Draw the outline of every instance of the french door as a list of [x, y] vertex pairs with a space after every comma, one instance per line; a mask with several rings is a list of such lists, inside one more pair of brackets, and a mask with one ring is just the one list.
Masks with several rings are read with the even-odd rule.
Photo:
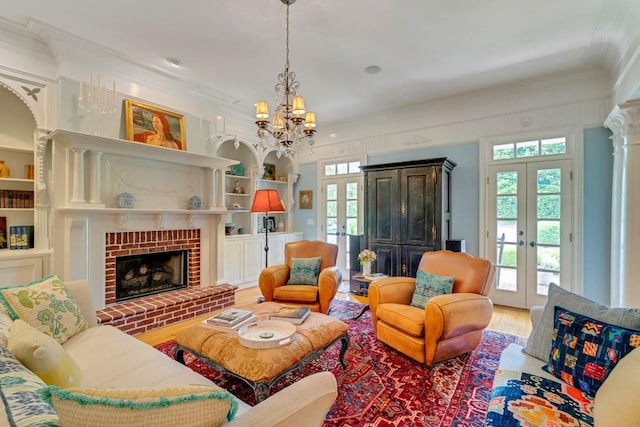
[[496, 277], [489, 297], [496, 304], [528, 309], [535, 305], [545, 305], [549, 283], [562, 284], [566, 289], [571, 289], [572, 247], [572, 213], [571, 160], [555, 160], [551, 161], [536, 161], [488, 166], [487, 236], [488, 240], [487, 256], [496, 264]]
[[349, 278], [349, 270], [354, 266], [350, 266], [349, 235], [362, 234], [362, 177], [358, 176], [343, 176], [345, 177], [326, 178], [322, 180], [323, 213], [321, 231], [325, 241], [339, 245], [337, 265], [341, 270], [343, 278]]

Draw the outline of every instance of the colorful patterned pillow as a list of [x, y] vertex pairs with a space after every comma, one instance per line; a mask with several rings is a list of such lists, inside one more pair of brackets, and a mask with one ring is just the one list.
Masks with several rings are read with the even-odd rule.
[[24, 286], [5, 288], [0, 289], [0, 302], [14, 320], [20, 318], [42, 332], [53, 337], [61, 344], [71, 337], [86, 329], [88, 325], [74, 299], [60, 278], [56, 275], [52, 275], [38, 281], [32, 282]]
[[193, 385], [134, 390], [83, 388], [61, 389], [54, 386], [48, 388], [44, 393], [44, 398], [50, 400], [60, 419], [61, 425], [68, 427], [157, 426], [220, 426], [233, 419], [237, 411], [237, 403], [231, 393], [210, 387]]
[[30, 427], [37, 426], [60, 426], [59, 419], [51, 404], [44, 400], [38, 392], [47, 386], [42, 380], [18, 361], [12, 353], [4, 346], [0, 344], [0, 392], [0, 426]]
[[593, 400], [579, 390], [564, 383], [523, 372], [499, 369], [496, 373], [488, 404], [484, 427], [556, 426], [593, 426]]
[[428, 301], [432, 297], [451, 293], [452, 287], [455, 280], [455, 276], [449, 276], [451, 277], [434, 275], [418, 269], [416, 277], [416, 286], [412, 298], [411, 305], [420, 308], [425, 308]]
[[589, 317], [577, 314], [556, 306], [555, 315], [553, 342], [548, 363], [543, 369], [565, 382], [581, 390], [591, 397], [595, 397], [596, 392], [619, 361], [632, 350], [640, 345], [640, 331], [624, 328], [595, 320]]
[[289, 285], [317, 285], [321, 261], [321, 257], [315, 257], [313, 258], [292, 258], [290, 273], [290, 277], [287, 283]]

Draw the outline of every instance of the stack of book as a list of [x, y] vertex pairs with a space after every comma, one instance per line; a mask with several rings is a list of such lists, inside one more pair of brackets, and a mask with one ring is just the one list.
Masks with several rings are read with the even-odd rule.
[[28, 249], [34, 247], [34, 226], [28, 225], [21, 225], [17, 226], [9, 226], [9, 249], [15, 250], [16, 249]]
[[295, 324], [300, 324], [304, 322], [309, 315], [312, 310], [308, 307], [292, 307], [282, 306], [277, 313], [270, 314], [269, 319], [272, 320], [280, 320], [289, 322]]
[[205, 326], [224, 331], [236, 331], [242, 326], [254, 320], [256, 316], [251, 311], [233, 308], [224, 311], [216, 315], [209, 317], [202, 322]]

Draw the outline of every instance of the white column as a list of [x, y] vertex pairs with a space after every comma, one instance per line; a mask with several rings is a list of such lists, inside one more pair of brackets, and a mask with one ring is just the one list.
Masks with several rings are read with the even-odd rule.
[[611, 282], [611, 306], [640, 307], [640, 286], [636, 280], [640, 275], [640, 217], [639, 213], [640, 206], [640, 100], [618, 105], [610, 114], [605, 124], [614, 134], [614, 168], [613, 177], [612, 200]]
[[91, 166], [90, 189], [90, 203], [95, 204], [103, 204], [103, 201], [101, 199], [101, 157], [103, 153], [99, 152], [95, 152], [91, 151]]
[[72, 148], [71, 149], [74, 159], [72, 173], [72, 192], [71, 203], [86, 203], [84, 192], [84, 155], [86, 151], [85, 149]]

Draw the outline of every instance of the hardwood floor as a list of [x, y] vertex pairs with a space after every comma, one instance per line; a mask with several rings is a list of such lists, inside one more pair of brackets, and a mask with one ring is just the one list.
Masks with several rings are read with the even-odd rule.
[[[494, 306], [494, 313], [489, 328], [511, 334], [524, 336], [528, 336], [531, 331], [531, 327], [529, 319], [529, 311], [527, 310], [498, 306]], [[156, 329], [136, 336], [140, 340], [154, 346], [174, 339], [177, 333], [184, 328], [198, 323], [205, 318], [211, 315], [211, 313]], [[258, 286], [240, 290], [236, 292], [236, 307], [242, 307], [256, 302], [257, 298], [261, 295]], [[354, 301], [362, 303], [366, 303], [368, 298], [347, 293], [338, 293], [336, 298], [349, 301]]]

